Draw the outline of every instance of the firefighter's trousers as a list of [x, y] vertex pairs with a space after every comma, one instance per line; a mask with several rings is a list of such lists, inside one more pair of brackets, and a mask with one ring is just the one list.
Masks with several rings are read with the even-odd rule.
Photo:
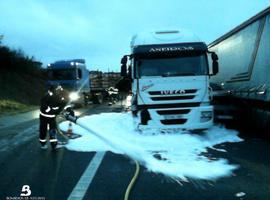
[[45, 145], [47, 141], [46, 136], [47, 138], [47, 132], [49, 127], [49, 140], [53, 149], [57, 144], [57, 139], [56, 135], [57, 131], [56, 118], [54, 117], [47, 117], [40, 115], [40, 119], [39, 136], [39, 140], [42, 146], [44, 146]]

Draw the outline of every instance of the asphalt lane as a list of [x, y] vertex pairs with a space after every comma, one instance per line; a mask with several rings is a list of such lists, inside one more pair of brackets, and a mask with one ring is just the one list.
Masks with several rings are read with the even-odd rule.
[[1, 160], [1, 168], [0, 175], [1, 179], [0, 184], [1, 192], [0, 199], [5, 199], [8, 197], [20, 197], [21, 191], [23, 185], [29, 185], [32, 192], [31, 197], [44, 197], [47, 199], [66, 199], [72, 190], [77, 181], [85, 169], [85, 167], [90, 161], [94, 153], [85, 153], [71, 152], [64, 149], [60, 149], [54, 152], [50, 150], [46, 151], [40, 149], [37, 140], [31, 140], [15, 149], [5, 160]]
[[[37, 131], [34, 127], [38, 122], [34, 120], [14, 126], [12, 129], [0, 129], [0, 145], [5, 138], [5, 142], [11, 146], [0, 149], [0, 199], [6, 199], [9, 197], [20, 197], [21, 190], [23, 185], [29, 185], [32, 192], [31, 197], [43, 197], [46, 199], [67, 199], [75, 186], [78, 182], [96, 153], [88, 153], [69, 151], [63, 148], [54, 152], [49, 149], [44, 151], [39, 148], [38, 137]], [[233, 176], [221, 178], [215, 181], [199, 180], [193, 180], [191, 179], [187, 182], [177, 182], [160, 174], [151, 173], [141, 166], [140, 175], [130, 195], [130, 199], [145, 200], [149, 200], [153, 199], [160, 200], [168, 199], [173, 200], [184, 199], [193, 199], [197, 200], [202, 199], [267, 199], [270, 195], [270, 161], [269, 157], [270, 151], [270, 142], [260, 138], [248, 137], [242, 134], [245, 140], [244, 142], [222, 144], [222, 148], [227, 150], [227, 153], [215, 151], [209, 149], [207, 156], [214, 158], [224, 158], [228, 159], [230, 163], [239, 165], [239, 169], [235, 170]], [[106, 200], [112, 199], [113, 200], [123, 199], [125, 191], [135, 171], [135, 165], [133, 161], [124, 156], [107, 152], [98, 169], [83, 199]], [[83, 111], [85, 115], [96, 114], [103, 112], [121, 112], [120, 106], [95, 106]], [[20, 136], [24, 141], [13, 144], [14, 140], [19, 140]], [[19, 129], [26, 130], [23, 134], [19, 133]]]
[[37, 137], [38, 128], [39, 124], [39, 120], [37, 119], [32, 119], [29, 121], [23, 122], [15, 125], [11, 127], [8, 127], [0, 129], [0, 153], [2, 153], [0, 157], [6, 155], [8, 151], [9, 152], [10, 152], [16, 147], [23, 144], [28, 141], [36, 137]]
[[1, 168], [0, 173], [1, 180], [0, 183], [0, 199], [16, 198], [20, 197], [23, 185], [29, 185], [32, 192], [31, 197], [44, 197], [47, 199], [66, 199], [83, 172], [95, 153], [86, 153], [70, 152], [63, 148], [53, 152], [50, 148], [47, 150], [41, 150], [38, 140], [38, 119], [32, 119], [32, 120], [15, 125], [11, 127], [4, 128], [0, 130], [0, 164]]
[[[209, 149], [208, 156], [212, 158], [224, 158], [228, 159], [230, 163], [239, 165], [238, 169], [234, 171], [234, 175], [229, 177], [224, 177], [213, 181], [188, 179], [188, 182], [177, 182], [168, 177], [150, 172], [141, 165], [140, 175], [130, 195], [130, 199], [139, 200], [152, 200], [150, 199], [161, 200], [167, 199], [174, 200], [183, 200], [220, 199], [224, 200], [247, 199], [257, 199], [262, 200], [269, 199], [270, 193], [270, 161], [269, 157], [270, 149], [270, 143], [261, 139], [251, 138], [245, 138], [245, 142], [222, 145], [222, 148], [226, 149], [228, 153], [214, 151]], [[126, 188], [135, 171], [135, 165], [131, 159], [111, 153], [107, 153], [105, 158], [84, 198], [85, 200], [90, 199], [100, 200], [107, 199], [123, 199]]]
[[[29, 118], [29, 121], [23, 121], [18, 124], [0, 129], [0, 167], [1, 165], [0, 175], [1, 179], [0, 184], [0, 199], [14, 199], [19, 198], [24, 185], [29, 185], [32, 193], [31, 197], [39, 197], [47, 199], [67, 199], [71, 192], [95, 154], [95, 152], [91, 153], [74, 152], [69, 151], [64, 148], [53, 151], [50, 148], [46, 150], [41, 150], [38, 141], [38, 119], [34, 118]], [[97, 114], [103, 112], [117, 112], [123, 110], [118, 106], [105, 106], [93, 105], [86, 109], [79, 109], [80, 116], [91, 114]]]

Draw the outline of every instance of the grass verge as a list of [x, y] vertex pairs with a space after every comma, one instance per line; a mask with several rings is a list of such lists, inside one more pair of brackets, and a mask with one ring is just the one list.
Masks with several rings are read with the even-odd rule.
[[10, 115], [20, 113], [29, 111], [33, 110], [37, 108], [37, 106], [29, 105], [17, 102], [13, 100], [6, 100], [0, 99], [0, 116], [6, 115]]

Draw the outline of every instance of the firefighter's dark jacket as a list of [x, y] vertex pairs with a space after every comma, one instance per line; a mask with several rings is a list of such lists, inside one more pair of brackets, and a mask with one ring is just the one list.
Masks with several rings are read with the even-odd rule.
[[40, 113], [42, 116], [47, 117], [54, 117], [59, 114], [63, 110], [67, 103], [65, 98], [60, 96], [61, 95], [57, 95], [50, 92], [48, 92], [41, 100]]

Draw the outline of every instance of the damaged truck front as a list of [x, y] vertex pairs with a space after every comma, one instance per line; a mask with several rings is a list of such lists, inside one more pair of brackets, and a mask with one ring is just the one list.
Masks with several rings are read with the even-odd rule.
[[[210, 128], [213, 124], [213, 107], [210, 103], [210, 97], [209, 76], [218, 72], [218, 56], [213, 52], [208, 52], [206, 44], [202, 42], [193, 34], [187, 31], [178, 31], [160, 31], [143, 34], [135, 35], [131, 42], [131, 54], [123, 57], [121, 63], [122, 63], [121, 72], [122, 76], [128, 76], [132, 83], [132, 102], [131, 109], [134, 115], [139, 116], [139, 129], [147, 128], [191, 130], [201, 130]], [[212, 68], [209, 70], [208, 58], [207, 54], [211, 54], [212, 60]], [[127, 64], [129, 69], [127, 73]]]

